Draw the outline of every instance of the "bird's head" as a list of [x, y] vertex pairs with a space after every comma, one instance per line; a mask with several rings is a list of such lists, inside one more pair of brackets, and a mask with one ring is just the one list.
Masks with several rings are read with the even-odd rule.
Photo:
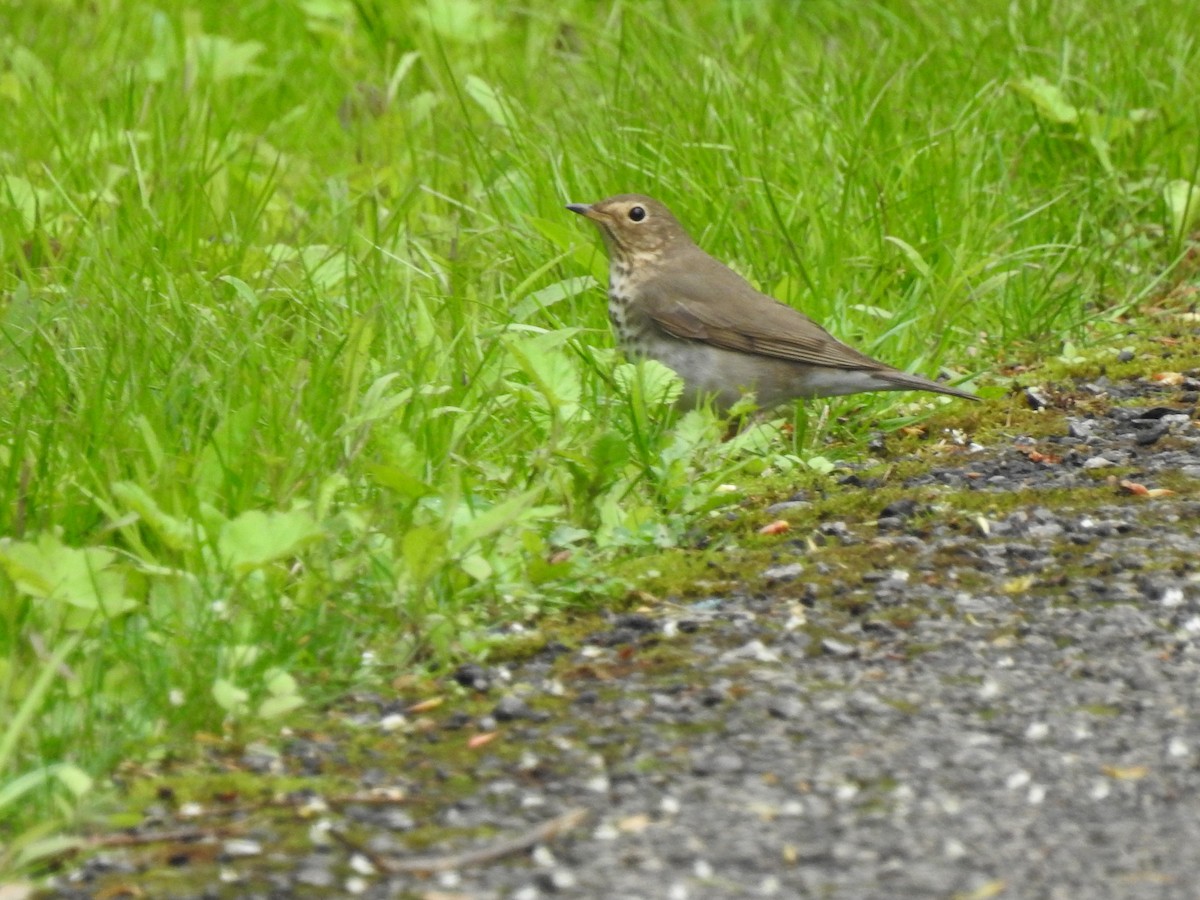
[[647, 196], [638, 194], [619, 194], [592, 204], [570, 204], [566, 208], [591, 220], [599, 228], [612, 260], [630, 264], [658, 259], [675, 246], [692, 243], [690, 237], [664, 204]]

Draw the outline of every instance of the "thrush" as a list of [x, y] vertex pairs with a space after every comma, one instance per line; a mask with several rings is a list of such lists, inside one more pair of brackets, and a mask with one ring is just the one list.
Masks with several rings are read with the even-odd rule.
[[719, 407], [727, 408], [747, 392], [754, 392], [760, 408], [770, 408], [789, 400], [876, 391], [922, 390], [978, 401], [974, 395], [889, 366], [842, 343], [801, 312], [755, 289], [743, 278], [701, 249], [663, 203], [642, 194], [620, 194], [592, 204], [570, 204], [566, 208], [591, 220], [599, 228], [609, 256], [608, 312], [618, 345], [630, 358], [655, 360], [674, 370], [685, 383], [685, 396], [690, 405], [710, 395]]

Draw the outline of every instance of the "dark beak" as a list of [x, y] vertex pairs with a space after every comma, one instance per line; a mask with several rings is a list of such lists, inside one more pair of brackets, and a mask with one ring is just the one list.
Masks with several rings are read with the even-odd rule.
[[569, 204], [565, 207], [571, 211], [589, 218], [592, 210], [591, 204]]

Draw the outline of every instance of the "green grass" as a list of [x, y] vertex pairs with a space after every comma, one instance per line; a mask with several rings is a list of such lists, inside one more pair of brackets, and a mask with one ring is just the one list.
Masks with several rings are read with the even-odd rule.
[[[802, 410], [793, 446], [764, 427], [722, 444], [722, 424], [699, 412], [674, 422], [664, 416], [662, 372], [624, 367], [611, 349], [601, 288], [606, 264], [594, 233], [561, 207], [623, 191], [650, 192], [667, 202], [704, 247], [861, 348], [904, 368], [978, 375], [986, 393], [1002, 394], [1002, 366], [1123, 337], [1140, 302], [1178, 279], [1196, 209], [1189, 185], [1199, 181], [1200, 12], [1172, 0], [1024, 2], [542, 2], [512, 7], [472, 0], [193, 4], [182, 14], [144, 3], [0, 0], [0, 610], [0, 815], [0, 869], [25, 865], [104, 788], [120, 762], [185, 752], [192, 735], [287, 723], [288, 712], [407, 669], [486, 652], [501, 625], [621, 592], [608, 561], [672, 543], [730, 496], [715, 488], [831, 452]], [[871, 428], [925, 414], [941, 401], [882, 394], [837, 402], [849, 453]]]

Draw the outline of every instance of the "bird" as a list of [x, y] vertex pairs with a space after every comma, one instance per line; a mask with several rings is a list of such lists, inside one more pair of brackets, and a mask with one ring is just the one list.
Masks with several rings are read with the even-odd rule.
[[802, 312], [755, 289], [749, 282], [698, 246], [664, 203], [642, 194], [624, 193], [590, 204], [571, 203], [565, 208], [590, 220], [599, 229], [609, 257], [608, 313], [618, 346], [631, 359], [654, 359], [676, 372], [684, 382], [683, 406], [692, 407], [710, 397], [718, 409], [727, 410], [747, 392], [754, 392], [757, 405], [764, 411], [792, 400], [876, 391], [920, 390], [976, 401], [974, 394], [889, 366], [841, 342]]

